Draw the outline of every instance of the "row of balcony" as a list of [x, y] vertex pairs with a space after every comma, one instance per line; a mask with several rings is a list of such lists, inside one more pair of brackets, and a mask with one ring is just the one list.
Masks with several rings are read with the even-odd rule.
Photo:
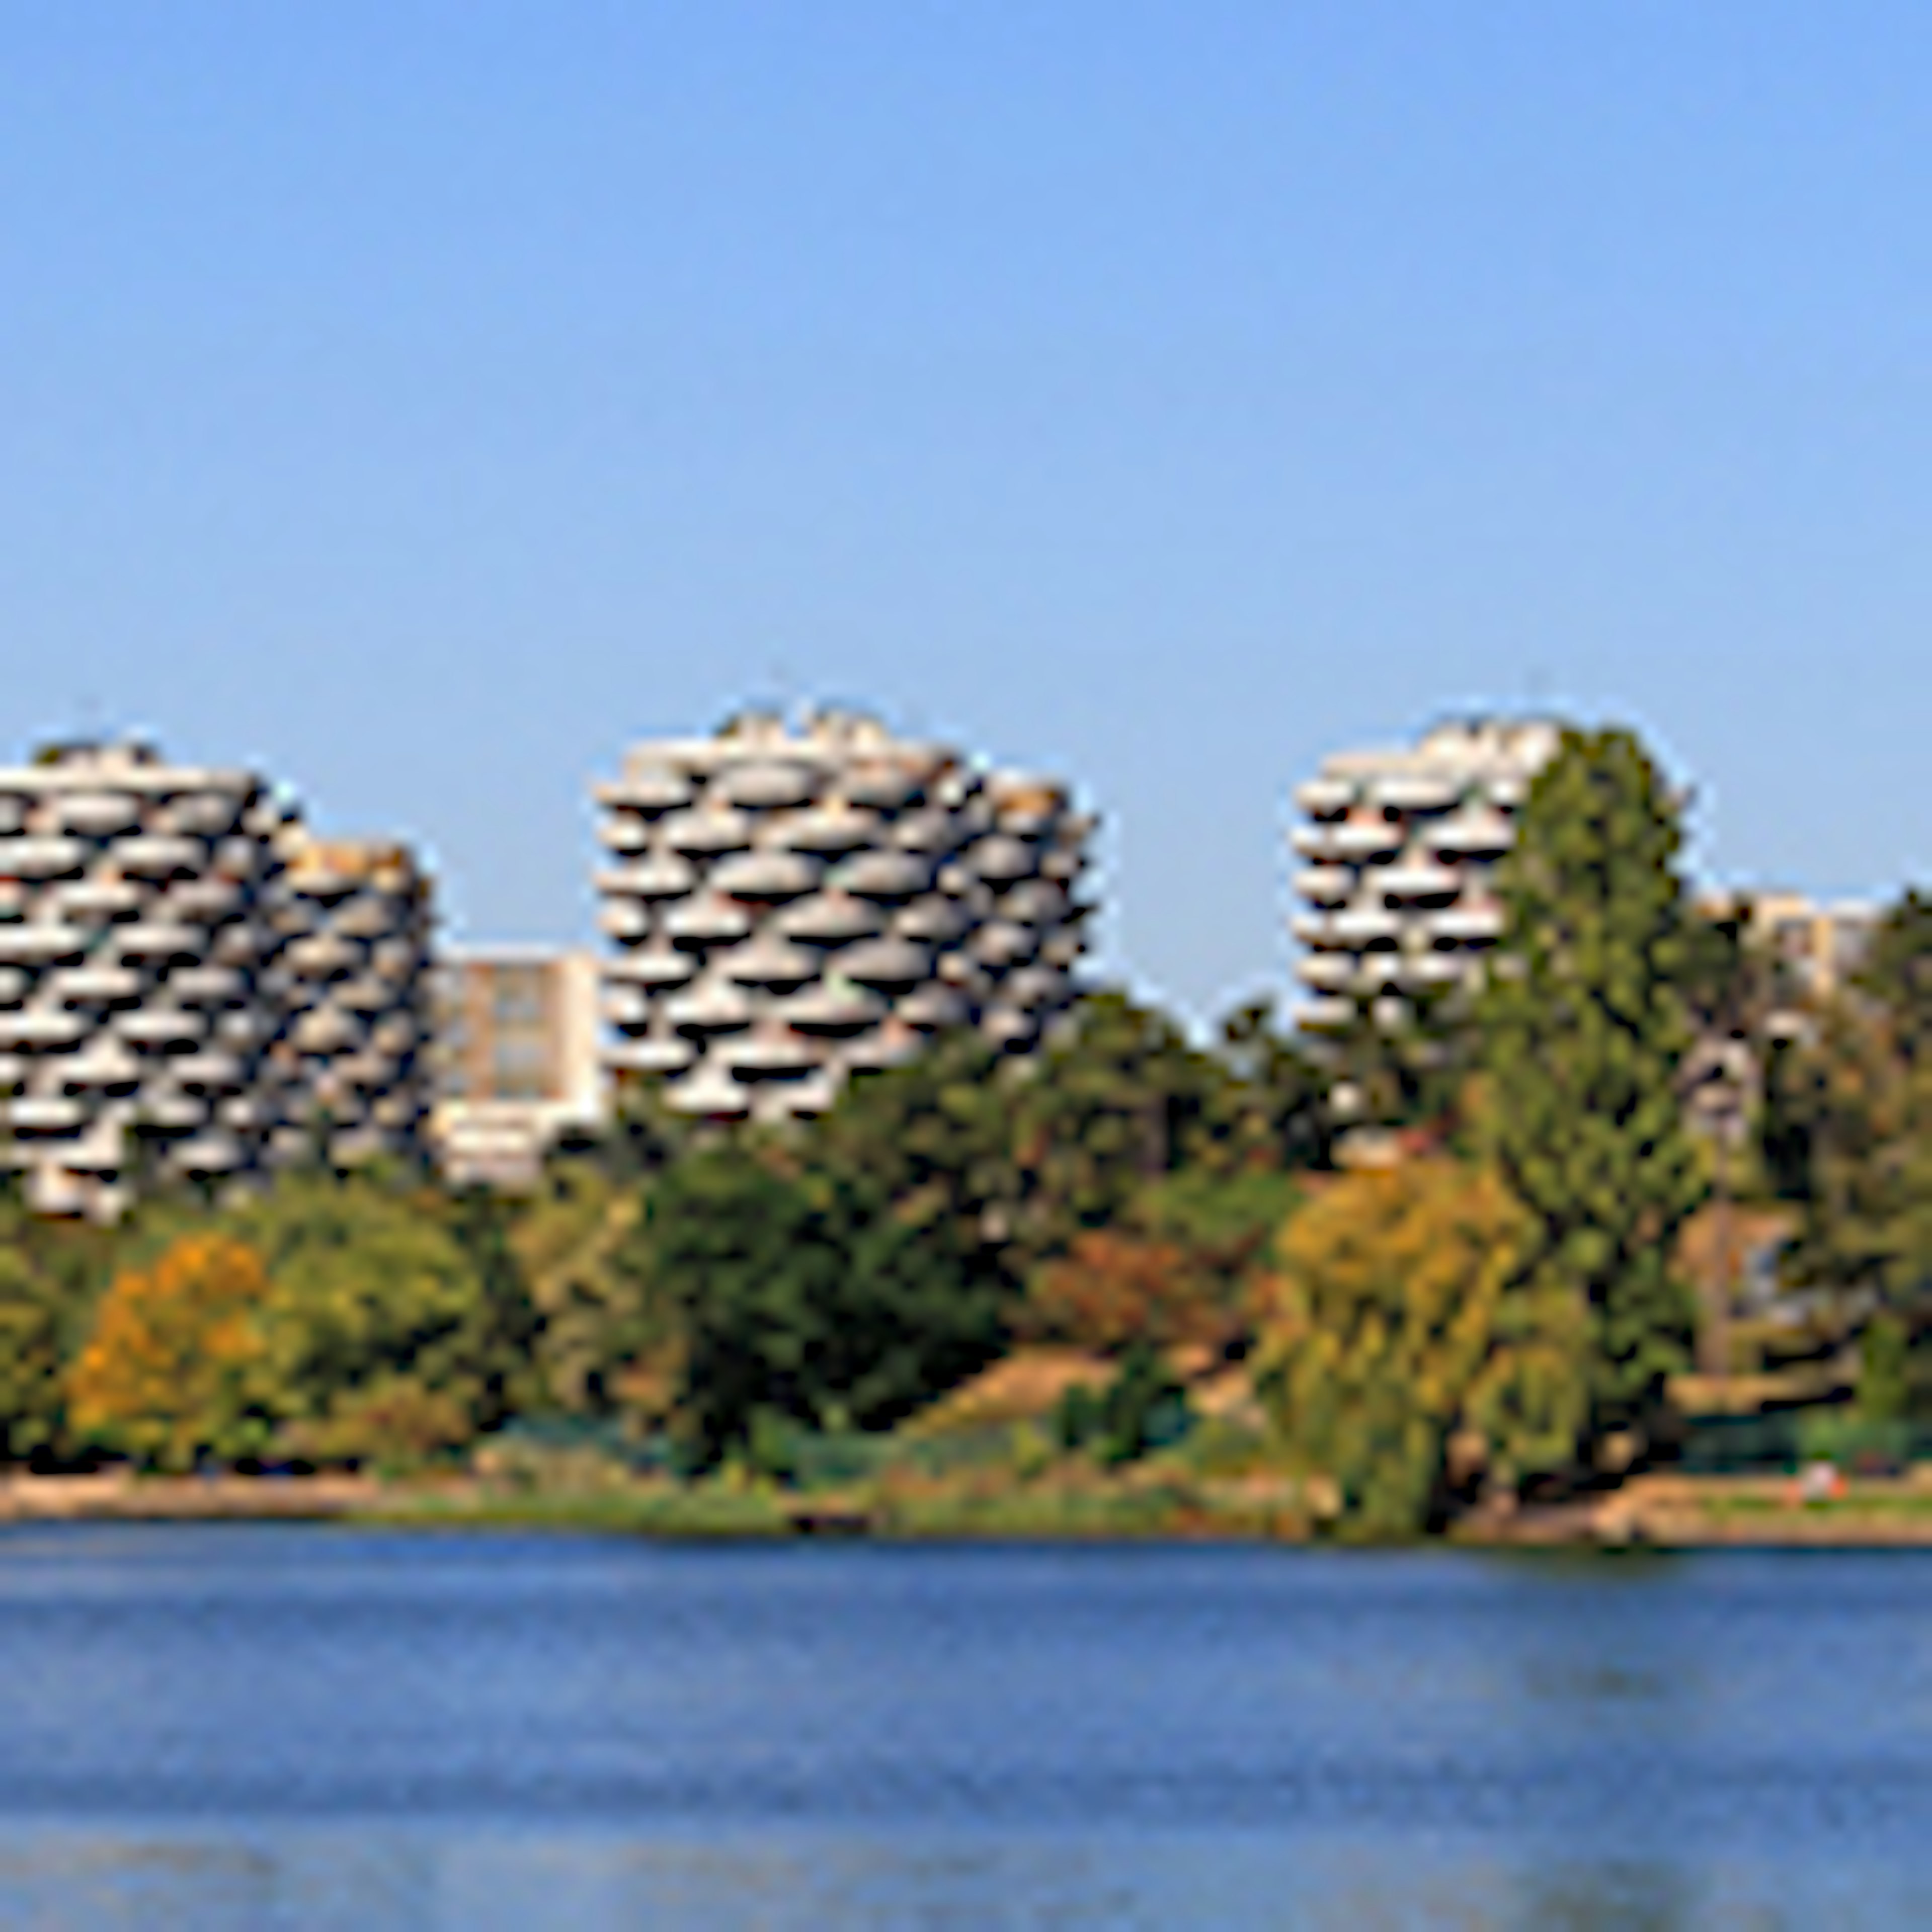
[[1485, 900], [1452, 904], [1440, 909], [1399, 910], [1378, 904], [1353, 904], [1338, 911], [1299, 913], [1290, 921], [1290, 930], [1306, 946], [1350, 952], [1379, 944], [1393, 946], [1406, 939], [1427, 943], [1448, 942], [1456, 946], [1480, 946], [1495, 943], [1503, 931], [1504, 914], [1498, 902]]
[[1478, 856], [1498, 856], [1514, 843], [1514, 828], [1511, 820], [1499, 811], [1487, 807], [1462, 810], [1432, 822], [1412, 823], [1366, 816], [1298, 825], [1291, 832], [1291, 842], [1298, 852], [1314, 860], [1358, 863], [1390, 859], [1404, 852]]

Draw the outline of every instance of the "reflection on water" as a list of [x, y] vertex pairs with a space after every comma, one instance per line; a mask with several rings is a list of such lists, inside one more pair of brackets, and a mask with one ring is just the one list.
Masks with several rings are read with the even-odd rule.
[[1932, 1887], [1932, 1561], [1917, 1556], [1724, 1555], [1666, 1562], [1533, 1564], [1443, 1552], [1385, 1556], [1240, 1550], [698, 1548], [518, 1535], [372, 1536], [326, 1528], [115, 1527], [0, 1535], [0, 1925], [68, 1927], [886, 1927], [1746, 1928], [1922, 1924]]

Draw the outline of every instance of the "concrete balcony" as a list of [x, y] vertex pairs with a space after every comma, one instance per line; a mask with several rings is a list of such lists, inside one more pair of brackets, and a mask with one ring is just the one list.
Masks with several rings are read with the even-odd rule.
[[116, 1014], [106, 1022], [112, 1036], [137, 1048], [154, 1049], [192, 1044], [205, 1037], [207, 1029], [206, 1016], [196, 1010], [148, 1007]]
[[750, 1026], [756, 1014], [750, 1000], [735, 989], [713, 983], [670, 998], [663, 1007], [666, 1023], [674, 1031], [700, 1036], [738, 1031]]
[[126, 967], [87, 964], [68, 969], [53, 977], [48, 991], [64, 1005], [70, 1007], [128, 1004], [141, 999], [149, 984], [146, 976]]
[[621, 855], [633, 855], [644, 852], [650, 845], [651, 837], [650, 826], [646, 820], [635, 813], [624, 812], [606, 820], [598, 827], [598, 836], [600, 842], [608, 849]]
[[198, 962], [205, 950], [206, 937], [202, 931], [184, 925], [157, 921], [136, 922], [113, 928], [106, 937], [104, 944], [122, 958], [160, 963], [174, 962], [190, 964]]
[[1020, 923], [1042, 927], [1056, 924], [1069, 916], [1070, 910], [1066, 893], [1058, 886], [1037, 878], [1026, 879], [1001, 894], [998, 902], [999, 916]]
[[178, 968], [167, 976], [164, 983], [169, 994], [180, 1003], [196, 1006], [219, 1004], [242, 999], [249, 989], [248, 977], [232, 964], [196, 964]]
[[932, 883], [933, 868], [929, 860], [916, 853], [877, 850], [861, 854], [841, 864], [831, 875], [831, 884], [856, 897], [885, 902], [905, 901], [926, 891]]
[[696, 972], [696, 963], [689, 954], [672, 950], [640, 950], [628, 952], [605, 962], [601, 969], [604, 980], [614, 984], [629, 983], [650, 988], [675, 987], [688, 982]]
[[172, 1082], [182, 1088], [211, 1092], [236, 1090], [245, 1084], [243, 1070], [234, 1056], [218, 1051], [204, 1050], [172, 1058], [168, 1067]]
[[896, 990], [908, 988], [929, 976], [932, 959], [926, 948], [902, 939], [886, 938], [859, 944], [837, 955], [832, 964], [833, 970], [862, 986]]
[[1394, 940], [1403, 929], [1401, 916], [1379, 905], [1365, 905], [1358, 903], [1331, 915], [1331, 928], [1338, 941], [1344, 945], [1358, 946], [1378, 940]]
[[667, 1104], [678, 1112], [714, 1119], [742, 1120], [750, 1111], [750, 1095], [748, 1090], [731, 1078], [722, 1066], [706, 1058], [686, 1076], [667, 1084], [663, 1095]]
[[673, 944], [681, 946], [702, 948], [736, 943], [749, 936], [753, 922], [742, 908], [726, 901], [699, 902], [676, 904], [663, 920], [663, 931]]
[[1462, 782], [1445, 774], [1418, 772], [1379, 776], [1371, 782], [1370, 794], [1376, 803], [1406, 812], [1442, 811], [1456, 805], [1462, 797]]
[[0, 1119], [16, 1133], [52, 1134], [73, 1132], [84, 1126], [88, 1111], [80, 1100], [64, 1096], [20, 1096], [0, 1101]]
[[814, 1071], [822, 1063], [824, 1050], [788, 1034], [752, 1034], [724, 1041], [712, 1050], [717, 1058], [740, 1081], [760, 1081], [800, 1077]]
[[44, 835], [31, 835], [0, 841], [0, 873], [22, 880], [50, 880], [79, 874], [87, 862], [92, 849], [86, 842], [74, 838]]
[[973, 1017], [968, 1003], [956, 991], [940, 983], [932, 983], [919, 988], [897, 1001], [893, 1010], [906, 1024], [925, 1032], [934, 1032], [966, 1024]]
[[854, 986], [820, 985], [809, 987], [781, 1004], [777, 1011], [785, 1023], [801, 1034], [836, 1037], [849, 1036], [878, 1022], [886, 1010], [879, 996]]
[[627, 772], [620, 781], [598, 786], [596, 795], [602, 802], [655, 817], [688, 805], [694, 794], [692, 784], [685, 776], [669, 767], [641, 768]]
[[982, 1014], [980, 1030], [986, 1039], [1006, 1052], [1017, 1052], [1031, 1046], [1038, 1036], [1038, 1024], [1032, 1014], [1001, 1006]]
[[999, 986], [998, 998], [1000, 1002], [1028, 1011], [1061, 1003], [1067, 990], [1065, 975], [1050, 968], [1030, 964], [1010, 974]]
[[113, 848], [113, 860], [124, 874], [157, 881], [202, 872], [208, 861], [208, 847], [204, 841], [177, 834], [149, 831], [117, 842]]
[[155, 916], [194, 923], [209, 923], [233, 916], [241, 910], [245, 901], [242, 887], [230, 880], [214, 878], [181, 880], [169, 886], [155, 909]]
[[1467, 980], [1469, 970], [1466, 956], [1450, 953], [1430, 952], [1408, 956], [1402, 962], [1401, 982], [1406, 990], [1425, 992], [1441, 989]]
[[232, 832], [240, 821], [245, 800], [237, 794], [224, 790], [181, 794], [156, 814], [152, 830], [208, 838], [223, 837]]
[[997, 886], [1011, 884], [1037, 875], [1040, 853], [1029, 842], [998, 833], [977, 842], [965, 855], [965, 862], [974, 875]]
[[1462, 942], [1492, 943], [1502, 937], [1504, 924], [1504, 909], [1497, 903], [1461, 904], [1424, 916], [1424, 929], [1434, 938]]
[[1343, 812], [1355, 801], [1360, 788], [1352, 782], [1337, 778], [1323, 776], [1311, 779], [1295, 788], [1292, 796], [1298, 808], [1317, 818], [1325, 818]]
[[1443, 898], [1454, 894], [1461, 888], [1462, 879], [1456, 870], [1444, 865], [1405, 860], [1376, 874], [1373, 884], [1390, 899], [1418, 900]]
[[1353, 819], [1332, 828], [1332, 850], [1344, 860], [1361, 861], [1381, 858], [1400, 851], [1406, 836], [1402, 827], [1378, 819]]
[[764, 850], [748, 852], [726, 859], [712, 871], [709, 883], [714, 890], [742, 900], [776, 903], [796, 899], [812, 892], [818, 883], [820, 868], [816, 861], [794, 852]]
[[781, 822], [772, 828], [771, 836], [776, 844], [796, 850], [831, 857], [856, 850], [871, 844], [878, 836], [881, 823], [875, 814], [843, 806], [830, 806]]
[[1355, 890], [1357, 874], [1349, 868], [1339, 866], [1312, 867], [1298, 872], [1292, 883], [1297, 896], [1318, 907], [1336, 907], [1345, 903]]
[[0, 962], [28, 966], [50, 967], [79, 961], [85, 956], [91, 935], [83, 930], [65, 925], [0, 923]]
[[1348, 944], [1336, 928], [1335, 914], [1328, 912], [1300, 912], [1292, 916], [1288, 922], [1291, 935], [1305, 946], [1327, 948], [1342, 946]]
[[898, 913], [892, 920], [892, 931], [898, 936], [931, 944], [944, 945], [958, 940], [969, 928], [970, 920], [954, 901], [942, 897], [920, 898]]
[[100, 920], [142, 908], [149, 896], [140, 887], [128, 882], [84, 877], [47, 886], [40, 902], [44, 912], [55, 917], [78, 922]]
[[61, 1082], [70, 1093], [95, 1089], [125, 1095], [134, 1093], [146, 1071], [141, 1059], [110, 1036], [98, 1037], [79, 1052], [64, 1057], [60, 1065]]
[[752, 822], [740, 812], [730, 809], [698, 808], [676, 814], [664, 820], [660, 835], [662, 844], [670, 850], [692, 856], [712, 856], [748, 848], [752, 841]]
[[654, 1039], [620, 1042], [606, 1047], [603, 1057], [606, 1064], [617, 1072], [662, 1076], [679, 1072], [690, 1066], [697, 1058], [698, 1048], [686, 1039]]
[[997, 968], [1018, 964], [1034, 956], [1038, 948], [1038, 935], [1032, 928], [997, 919], [980, 927], [971, 936], [967, 947], [972, 957], [982, 964]]
[[604, 1018], [615, 1026], [622, 1028], [641, 1028], [648, 1024], [653, 1005], [645, 988], [633, 984], [607, 984], [603, 988], [600, 1006]]
[[925, 774], [894, 762], [856, 768], [847, 776], [843, 787], [846, 798], [855, 805], [890, 812], [900, 812], [920, 796], [924, 788]]
[[720, 956], [715, 963], [727, 979], [739, 985], [782, 989], [796, 988], [814, 978], [820, 968], [818, 956], [776, 934], [764, 934]]
[[642, 903], [629, 898], [610, 901], [599, 908], [596, 919], [599, 928], [607, 934], [621, 941], [634, 941], [643, 938], [651, 929], [650, 914]]
[[218, 1129], [201, 1134], [177, 1146], [172, 1152], [171, 1162], [182, 1172], [195, 1174], [214, 1175], [235, 1172], [245, 1165], [245, 1156], [232, 1133]]
[[0, 1012], [0, 1050], [59, 1048], [75, 1044], [92, 1030], [92, 1022], [84, 1016], [63, 1010], [38, 1010]]
[[1503, 814], [1488, 808], [1472, 807], [1454, 813], [1428, 830], [1426, 842], [1436, 852], [1475, 857], [1494, 857], [1507, 850], [1514, 842], [1514, 827]]
[[346, 1014], [334, 1006], [325, 1006], [300, 1016], [291, 1030], [290, 1037], [298, 1050], [305, 1054], [326, 1054], [344, 1052], [354, 1046], [361, 1036], [361, 1028]]
[[1291, 831], [1288, 842], [1297, 852], [1312, 860], [1331, 862], [1346, 856], [1339, 842], [1340, 824], [1322, 824], [1296, 825]]
[[1322, 991], [1340, 992], [1350, 986], [1355, 973], [1354, 956], [1345, 952], [1325, 952], [1305, 956], [1296, 964], [1296, 976], [1303, 983]]
[[331, 980], [346, 975], [361, 968], [366, 956], [364, 949], [337, 932], [327, 930], [297, 940], [288, 947], [283, 958], [286, 966], [304, 980], [313, 983]]
[[733, 806], [765, 810], [802, 806], [814, 797], [818, 786], [818, 775], [806, 765], [784, 760], [758, 760], [726, 767], [716, 779], [713, 790]]
[[895, 849], [923, 854], [930, 858], [952, 851], [962, 842], [968, 823], [960, 815], [938, 807], [914, 812], [890, 828], [890, 842]]
[[788, 938], [814, 944], [836, 945], [866, 938], [880, 932], [885, 917], [876, 904], [840, 893], [820, 893], [788, 908], [776, 918], [775, 929]]
[[684, 859], [668, 853], [640, 860], [634, 863], [598, 870], [593, 880], [598, 893], [651, 900], [674, 898], [683, 896], [698, 888], [699, 874]]

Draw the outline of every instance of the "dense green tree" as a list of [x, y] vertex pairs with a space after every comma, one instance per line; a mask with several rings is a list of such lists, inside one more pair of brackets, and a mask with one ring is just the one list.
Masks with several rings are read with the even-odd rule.
[[510, 1238], [541, 1324], [535, 1347], [535, 1368], [541, 1384], [541, 1406], [569, 1416], [624, 1418], [649, 1429], [669, 1412], [679, 1382], [682, 1329], [678, 1314], [656, 1286], [641, 1228], [650, 1183], [617, 1180], [600, 1158], [575, 1157], [550, 1161], [536, 1191], [518, 1203]]
[[307, 1171], [283, 1175], [266, 1193], [222, 1218], [226, 1226], [262, 1256], [270, 1287], [259, 1319], [266, 1353], [259, 1371], [268, 1406], [284, 1420], [284, 1439], [296, 1453], [349, 1457], [384, 1455], [383, 1418], [410, 1413], [412, 1435], [430, 1424], [447, 1436], [460, 1415], [471, 1431], [500, 1420], [506, 1408], [509, 1366], [525, 1329], [500, 1332], [507, 1290], [488, 1279], [490, 1235], [461, 1226], [465, 1210], [430, 1192], [378, 1177]]
[[789, 1178], [745, 1145], [728, 1144], [692, 1155], [668, 1173], [650, 1197], [646, 1226], [650, 1267], [660, 1287], [682, 1312], [686, 1335], [678, 1430], [694, 1461], [706, 1465], [749, 1442], [763, 1414], [820, 1426], [885, 1426], [987, 1360], [1001, 1340], [1004, 1290], [940, 1226], [921, 1227], [896, 1216], [885, 1198], [832, 1175]]
[[1236, 1137], [1242, 1154], [1288, 1171], [1329, 1165], [1334, 1130], [1329, 1098], [1334, 1076], [1312, 1056], [1304, 1043], [1277, 1024], [1273, 1000], [1264, 998], [1245, 1003], [1222, 1018], [1214, 1055], [1233, 1078], [1234, 1087], [1227, 1098], [1236, 1122]]
[[11, 1193], [0, 1201], [0, 1460], [58, 1460], [70, 1448], [63, 1383], [68, 1364], [78, 1353], [91, 1328], [99, 1292], [111, 1270], [111, 1246], [101, 1230], [38, 1219]]
[[1490, 977], [1483, 1006], [1489, 1127], [1494, 1157], [1533, 1219], [1522, 1277], [1532, 1293], [1562, 1288], [1590, 1310], [1594, 1335], [1593, 1429], [1644, 1427], [1656, 1414], [1668, 1375], [1684, 1363], [1691, 1323], [1689, 1297], [1672, 1271], [1676, 1235], [1704, 1191], [1697, 1156], [1683, 1126], [1676, 1078], [1690, 1033], [1682, 995], [1683, 891], [1676, 866], [1681, 839], [1676, 806], [1664, 779], [1630, 732], [1566, 730], [1558, 751], [1536, 778], [1499, 885], [1507, 912], [1501, 962]]
[[1857, 992], [1879, 1011], [1892, 1051], [1910, 1068], [1932, 1063], [1932, 900], [1914, 887], [1889, 908], [1874, 932], [1868, 954], [1852, 982]]
[[1868, 957], [1848, 992], [1814, 1008], [1803, 1036], [1783, 1044], [1768, 1065], [1766, 1142], [1780, 1194], [1801, 1208], [1801, 1228], [1786, 1257], [1787, 1273], [1807, 1286], [1834, 1290], [1847, 1300], [1876, 1296], [1891, 1309], [1915, 1316], [1932, 1291], [1932, 902], [1915, 890], [1906, 892], [1878, 924]]
[[1017, 1157], [1024, 1180], [1026, 1228], [1034, 1256], [1063, 1250], [1082, 1229], [1106, 1226], [1146, 1184], [1192, 1164], [1228, 1165], [1238, 1160], [1236, 1134], [1240, 1114], [1232, 1074], [1210, 1056], [1193, 1048], [1169, 1018], [1117, 992], [1102, 992], [1082, 1000], [1064, 1030], [1030, 1068], [1013, 1104]]
[[850, 1082], [832, 1109], [793, 1144], [796, 1168], [883, 1196], [904, 1225], [933, 1234], [1018, 1284], [1031, 1249], [1028, 1180], [1017, 1157], [1016, 1116], [1027, 1084], [1027, 1068], [964, 1029], [940, 1036], [927, 1051], [901, 1066], [862, 1074]]

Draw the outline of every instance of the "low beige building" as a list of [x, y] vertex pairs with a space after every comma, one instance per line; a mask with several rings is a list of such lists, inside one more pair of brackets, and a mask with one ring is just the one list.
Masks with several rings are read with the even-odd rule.
[[596, 1129], [604, 1116], [604, 1084], [599, 1054], [598, 962], [593, 952], [529, 945], [477, 945], [448, 950], [438, 962], [433, 979], [436, 1101], [431, 1127], [436, 1156], [446, 1177], [458, 1184], [525, 1185], [535, 1178], [545, 1153], [561, 1136]]

